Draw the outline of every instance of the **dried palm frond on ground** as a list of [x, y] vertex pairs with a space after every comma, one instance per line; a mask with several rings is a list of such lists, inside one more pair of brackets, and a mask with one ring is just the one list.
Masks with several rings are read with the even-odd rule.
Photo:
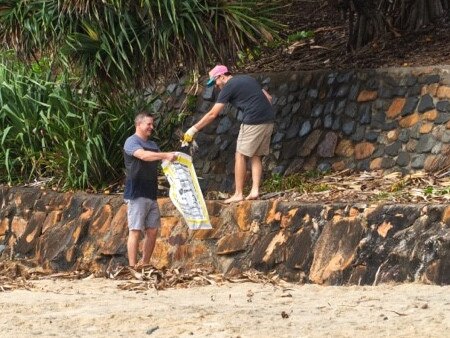
[[398, 172], [387, 174], [375, 171], [354, 173], [348, 170], [313, 178], [302, 177], [296, 181], [291, 179], [292, 183], [283, 190], [266, 193], [260, 197], [264, 199], [278, 198], [282, 200], [297, 201], [309, 203], [316, 203], [325, 202], [329, 203], [372, 202], [399, 203], [448, 203], [450, 199], [450, 177], [449, 172], [428, 173], [420, 172], [404, 175]]
[[33, 286], [28, 282], [30, 275], [28, 267], [19, 262], [11, 261], [0, 261], [0, 292], [8, 291], [16, 289], [28, 289]]
[[150, 289], [163, 290], [169, 288], [187, 288], [195, 286], [218, 285], [228, 282], [234, 283], [245, 282], [249, 282], [269, 284], [279, 284], [283, 282], [277, 274], [267, 274], [251, 269], [231, 277], [221, 274], [213, 273], [212, 269], [202, 269], [198, 268], [193, 270], [183, 271], [180, 269], [164, 269], [160, 270], [150, 266], [147, 266], [139, 268], [123, 267], [118, 267], [114, 272], [110, 272], [108, 277], [114, 279], [127, 280], [117, 286], [121, 289], [133, 291], [145, 291]]
[[33, 287], [31, 280], [46, 279], [80, 279], [90, 275], [90, 272], [76, 270], [68, 272], [57, 272], [39, 265], [33, 260], [23, 259], [17, 260], [13, 260], [2, 258], [0, 258], [0, 292], [13, 290], [16, 289], [29, 289]]
[[[116, 280], [124, 281], [117, 286], [122, 290], [137, 291], [143, 291], [151, 289], [160, 290], [171, 288], [187, 288], [195, 286], [215, 285], [219, 285], [229, 282], [234, 283], [249, 282], [278, 285], [284, 283], [276, 273], [264, 273], [251, 269], [244, 272], [228, 276], [214, 272], [212, 268], [199, 268], [188, 270], [174, 268], [170, 269], [158, 269], [150, 265], [137, 268], [133, 268], [128, 266], [119, 266], [102, 276], [96, 274], [95, 277], [103, 277]], [[45, 279], [86, 279], [93, 278], [95, 275], [83, 270], [78, 270], [67, 272], [56, 272], [36, 265], [34, 261], [30, 260], [0, 260], [0, 292], [18, 289], [29, 289], [33, 288], [32, 280]]]

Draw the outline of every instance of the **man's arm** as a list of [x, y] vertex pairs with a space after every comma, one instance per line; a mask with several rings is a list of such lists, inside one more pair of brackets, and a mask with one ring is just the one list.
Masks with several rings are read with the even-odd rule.
[[167, 152], [155, 152], [147, 150], [141, 149], [137, 149], [133, 154], [133, 156], [144, 161], [150, 161], [167, 160], [171, 162], [175, 161], [177, 159], [177, 155], [175, 153]]
[[263, 92], [266, 97], [271, 104], [272, 102], [272, 96], [264, 89], [262, 89]]
[[187, 130], [185, 134], [183, 136], [183, 141], [182, 146], [184, 146], [193, 141], [194, 138], [197, 133], [203, 128], [207, 125], [211, 123], [214, 119], [216, 119], [224, 107], [226, 105], [222, 103], [215, 103], [209, 112], [208, 112], [203, 116], [201, 120]]
[[194, 126], [197, 130], [198, 131], [202, 129], [213, 121], [215, 120], [222, 110], [224, 108], [225, 104], [221, 103], [215, 103], [208, 113], [206, 113], [199, 122], [197, 122]]

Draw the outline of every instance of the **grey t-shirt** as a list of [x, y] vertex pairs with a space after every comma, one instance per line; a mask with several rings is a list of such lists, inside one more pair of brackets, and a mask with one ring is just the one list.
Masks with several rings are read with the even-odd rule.
[[157, 196], [157, 171], [158, 161], [143, 161], [133, 155], [136, 150], [141, 149], [159, 152], [159, 148], [155, 142], [148, 140], [144, 140], [134, 134], [127, 139], [124, 146], [124, 159], [126, 171], [126, 178], [124, 196], [125, 199], [135, 199], [139, 197], [144, 197], [156, 200]]
[[243, 115], [243, 123], [251, 125], [270, 123], [274, 121], [275, 115], [272, 105], [264, 94], [261, 86], [256, 79], [247, 75], [237, 75], [229, 79], [218, 95], [217, 103], [230, 103], [236, 108], [242, 111]]

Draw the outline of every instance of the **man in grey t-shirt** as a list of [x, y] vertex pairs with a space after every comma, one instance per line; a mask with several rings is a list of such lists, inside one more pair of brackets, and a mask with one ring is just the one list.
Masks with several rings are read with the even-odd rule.
[[137, 265], [137, 256], [141, 232], [144, 234], [144, 242], [142, 248], [143, 253], [141, 264], [148, 265], [154, 249], [158, 230], [160, 226], [160, 215], [157, 200], [157, 171], [158, 161], [162, 160], [175, 161], [177, 157], [173, 152], [160, 152], [159, 148], [156, 143], [149, 139], [154, 127], [153, 124], [154, 118], [146, 112], [139, 112], [135, 118], [135, 133], [127, 139], [124, 145], [124, 157], [126, 172], [126, 176], [124, 198], [128, 205], [127, 215], [129, 232], [127, 245], [129, 265], [133, 267]]
[[183, 137], [184, 142], [191, 142], [197, 133], [216, 118], [222, 110], [227, 102], [243, 112], [243, 119], [238, 137], [235, 158], [235, 194], [223, 202], [227, 203], [238, 202], [244, 199], [243, 192], [245, 182], [246, 170], [246, 160], [248, 156], [251, 160], [252, 182], [252, 188], [246, 200], [258, 199], [262, 173], [262, 162], [261, 157], [269, 154], [270, 139], [272, 134], [275, 115], [271, 102], [273, 98], [260, 85], [256, 79], [246, 75], [240, 75], [232, 76], [226, 66], [218, 65], [209, 72], [210, 78], [207, 85], [215, 85], [221, 89], [217, 100], [211, 110], [204, 115], [202, 119], [187, 130]]

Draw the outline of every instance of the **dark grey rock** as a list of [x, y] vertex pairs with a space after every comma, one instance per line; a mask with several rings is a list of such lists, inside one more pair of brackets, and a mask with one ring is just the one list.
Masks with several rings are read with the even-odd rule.
[[289, 160], [296, 157], [297, 156], [297, 152], [302, 148], [302, 143], [299, 139], [294, 139], [286, 142], [283, 142], [281, 152], [281, 158], [284, 160]]
[[312, 128], [314, 129], [318, 129], [322, 127], [322, 120], [319, 118], [318, 118], [314, 121], [313, 126]]
[[311, 122], [308, 120], [304, 122], [303, 123], [301, 127], [298, 135], [301, 137], [305, 136], [310, 133], [312, 129]]
[[338, 137], [337, 137], [336, 133], [332, 132], [327, 132], [325, 135], [324, 140], [318, 145], [317, 150], [317, 155], [321, 157], [333, 157], [334, 155], [337, 144]]
[[209, 111], [212, 104], [210, 101], [203, 101], [197, 109], [199, 113], [203, 114]]
[[427, 134], [426, 135], [422, 135], [419, 139], [418, 143], [416, 147], [416, 152], [419, 153], [423, 153], [430, 152], [433, 147], [436, 143], [436, 139], [431, 135]]
[[413, 155], [412, 157], [411, 164], [411, 168], [416, 169], [423, 169], [426, 157], [426, 155], [424, 154], [421, 154], [417, 155]]
[[287, 130], [286, 133], [286, 139], [288, 140], [293, 138], [297, 136], [299, 132], [301, 122], [297, 121], [294, 121]]
[[301, 103], [300, 102], [296, 102], [292, 107], [291, 113], [293, 114], [297, 114], [298, 113], [301, 106]]
[[395, 89], [389, 86], [382, 86], [378, 91], [378, 96], [379, 98], [388, 99], [394, 97], [395, 93]]
[[324, 119], [324, 128], [329, 129], [332, 127], [333, 123], [333, 119], [332, 115], [326, 115]]
[[222, 151], [226, 150], [231, 143], [231, 141], [229, 140], [224, 140], [220, 146], [220, 151]]
[[284, 117], [290, 114], [292, 110], [292, 105], [290, 104], [288, 104], [284, 106], [281, 111], [281, 116]]
[[357, 125], [355, 132], [351, 135], [351, 140], [357, 142], [359, 142], [363, 140], [365, 136], [365, 127], [360, 125]]
[[429, 94], [425, 94], [427, 95], [422, 96], [418, 108], [418, 112], [421, 113], [428, 111], [435, 108], [434, 104], [433, 99]]
[[350, 82], [354, 74], [353, 70], [348, 72], [344, 73], [339, 73], [337, 77], [338, 84], [339, 83], [343, 83]]
[[337, 78], [337, 73], [335, 72], [333, 72], [328, 74], [327, 83], [329, 85], [331, 85], [336, 82]]
[[381, 162], [381, 167], [384, 169], [388, 169], [394, 167], [395, 163], [395, 160], [391, 157], [384, 157]]
[[365, 88], [372, 91], [378, 90], [379, 86], [379, 79], [376, 77], [370, 77], [366, 83]]
[[159, 112], [163, 105], [163, 101], [160, 99], [156, 99], [152, 105], [153, 109], [155, 112]]
[[216, 130], [216, 133], [219, 134], [227, 133], [230, 129], [233, 123], [232, 122], [228, 116], [225, 116], [225, 117], [221, 119], [218, 126]]
[[341, 117], [339, 116], [337, 116], [334, 121], [332, 126], [332, 130], [336, 130], [335, 131], [340, 129], [341, 125]]
[[365, 135], [365, 139], [370, 142], [376, 142], [380, 134], [380, 132], [376, 131], [367, 131]]
[[341, 115], [344, 111], [346, 106], [346, 102], [348, 102], [345, 100], [339, 100], [337, 104], [336, 109], [334, 113], [336, 115]]
[[406, 96], [407, 92], [407, 88], [405, 87], [397, 87], [394, 92], [395, 96], [399, 96], [400, 97]]
[[402, 151], [400, 152], [399, 153], [396, 162], [398, 166], [405, 167], [409, 165], [411, 157], [409, 153], [404, 151]]
[[374, 153], [372, 154], [372, 158], [374, 158], [383, 157], [385, 153], [385, 145], [383, 144], [379, 144], [375, 149]]
[[299, 84], [297, 82], [293, 82], [289, 87], [289, 91], [292, 93], [296, 92], [296, 90], [297, 92], [299, 88]]
[[349, 92], [348, 99], [354, 101], [356, 100], [359, 94], [360, 88], [360, 84], [359, 82], [352, 85]]
[[387, 131], [395, 129], [399, 128], [398, 127], [398, 123], [395, 119], [394, 121], [386, 121], [382, 127], [383, 132], [384, 131]]
[[336, 93], [336, 97], [338, 98], [342, 98], [347, 97], [350, 90], [350, 88], [348, 84], [342, 84], [338, 89]]
[[408, 142], [410, 137], [410, 132], [409, 130], [404, 128], [404, 129], [401, 130], [399, 134], [398, 139], [404, 143]]
[[215, 97], [214, 86], [210, 86], [212, 87], [205, 87], [202, 96], [204, 100], [211, 101], [215, 101]]
[[313, 117], [317, 117], [321, 116], [322, 112], [324, 108], [325, 107], [321, 104], [318, 104], [314, 106], [312, 110], [311, 115]]
[[318, 96], [319, 93], [317, 89], [309, 89], [308, 92], [308, 97], [315, 99], [319, 97]]
[[342, 130], [343, 134], [348, 136], [352, 134], [355, 128], [355, 126], [356, 124], [354, 120], [348, 120], [343, 123]]
[[408, 98], [407, 98], [404, 106], [401, 113], [402, 116], [406, 116], [412, 114], [415, 110], [417, 106], [419, 99], [416, 97], [410, 97]]
[[384, 126], [386, 122], [386, 116], [384, 112], [376, 111], [372, 113], [372, 119], [370, 124], [373, 129], [383, 129]]
[[406, 78], [406, 86], [412, 86], [416, 84], [417, 83], [417, 79], [416, 77], [412, 75], [408, 75]]
[[303, 88], [298, 95], [298, 99], [301, 100], [305, 99], [307, 95], [307, 88]]
[[370, 169], [370, 159], [363, 159], [365, 160], [358, 161], [356, 165], [357, 170], [362, 171], [369, 171]]
[[345, 110], [345, 115], [350, 116], [348, 117], [355, 118], [357, 115], [358, 111], [358, 107], [356, 103], [354, 102], [349, 102], [346, 107]]
[[293, 174], [297, 173], [302, 171], [304, 160], [303, 158], [297, 158], [290, 162], [290, 163], [286, 170], [284, 174], [287, 176]]
[[289, 87], [287, 83], [283, 83], [278, 89], [278, 93], [279, 91], [280, 95], [285, 96], [289, 94]]
[[447, 100], [443, 101], [438, 101], [436, 104], [436, 109], [440, 112], [450, 112], [450, 102]]
[[398, 153], [402, 146], [402, 142], [400, 141], [396, 141], [385, 147], [385, 153], [390, 156], [397, 156]]
[[418, 80], [419, 83], [422, 84], [428, 84], [439, 83], [440, 79], [440, 76], [437, 74], [433, 74], [429, 75], [421, 75]]
[[275, 135], [273, 135], [271, 142], [272, 144], [281, 142], [283, 139], [285, 134], [281, 132], [276, 132]]
[[367, 104], [362, 104], [359, 110], [359, 115], [360, 117], [359, 122], [362, 124], [370, 124], [371, 120], [372, 111], [371, 108], [371, 104], [369, 103], [365, 103]]
[[175, 83], [171, 83], [173, 84], [169, 84], [166, 89], [168, 93], [172, 94], [176, 89], [177, 88], [177, 84]]
[[442, 124], [447, 123], [450, 119], [450, 113], [440, 112], [438, 115], [438, 116], [434, 122], [436, 124]]
[[407, 95], [411, 97], [418, 96], [420, 95], [422, 87], [421, 85], [415, 85], [411, 87], [407, 90]]
[[283, 172], [284, 174], [286, 168], [282, 165], [278, 165], [280, 166], [276, 166], [272, 171], [272, 174], [275, 175], [283, 175]]
[[287, 101], [287, 97], [283, 95], [284, 96], [281, 96], [279, 97], [277, 103], [275, 104], [282, 107], [286, 105]]
[[332, 100], [332, 101], [327, 102], [323, 111], [324, 115], [333, 114], [335, 110], [336, 101]]
[[331, 164], [328, 162], [323, 162], [319, 164], [317, 168], [319, 170], [317, 171], [324, 172], [329, 172], [331, 169]]

